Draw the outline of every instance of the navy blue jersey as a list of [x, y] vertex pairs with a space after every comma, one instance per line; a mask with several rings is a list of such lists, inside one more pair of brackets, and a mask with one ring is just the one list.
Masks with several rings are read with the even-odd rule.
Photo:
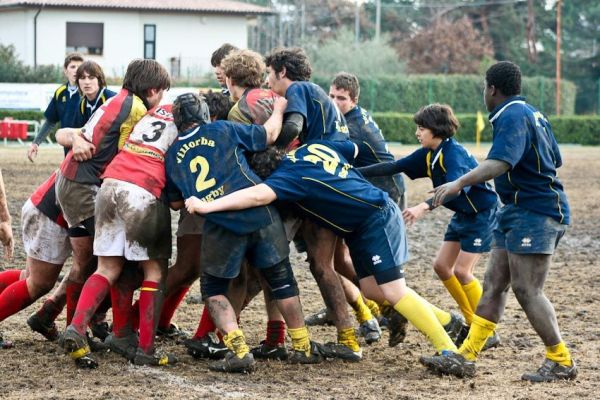
[[105, 87], [100, 89], [95, 99], [91, 101], [85, 96], [81, 97], [77, 110], [73, 114], [73, 120], [69, 126], [75, 128], [83, 127], [90, 118], [94, 112], [108, 100], [116, 95], [116, 93], [110, 90]]
[[[350, 140], [357, 144], [359, 148], [359, 153], [353, 165], [356, 167], [362, 167], [383, 162], [394, 161], [394, 156], [390, 153], [386, 142], [380, 129], [369, 113], [364, 109], [359, 106], [357, 106], [344, 115], [349, 129]], [[373, 177], [367, 178], [372, 184], [387, 192], [393, 197], [398, 197], [404, 193], [404, 184], [402, 176], [399, 173], [391, 177]]]
[[[167, 153], [165, 164], [167, 174], [168, 196], [171, 201], [178, 200], [178, 195], [184, 198], [195, 196], [204, 201], [209, 202], [238, 190], [262, 183], [260, 179], [249, 167], [246, 160], [245, 153], [265, 150], [267, 146], [267, 138], [265, 128], [259, 125], [244, 125], [227, 121], [217, 121], [180, 134]], [[265, 227], [273, 222], [272, 213], [277, 212], [268, 205], [244, 210], [213, 213], [206, 215], [206, 219], [235, 233], [244, 235]]]
[[[412, 179], [427, 177], [431, 179], [434, 187], [456, 180], [478, 166], [477, 160], [452, 137], [443, 141], [436, 150], [422, 148], [395, 162], [398, 168]], [[497, 206], [497, 195], [487, 183], [482, 183], [473, 186], [464, 188], [458, 197], [444, 204], [449, 210], [466, 214], [471, 214], [483, 211]]]
[[342, 236], [349, 234], [358, 228], [375, 212], [382, 209], [389, 198], [387, 194], [369, 183], [349, 164], [354, 160], [356, 147], [351, 141], [312, 141], [288, 153], [274, 173], [264, 181], [276, 194], [278, 200], [296, 203], [302, 213], [316, 222]]
[[495, 188], [504, 204], [513, 204], [551, 217], [563, 224], [569, 224], [570, 214], [568, 202], [561, 183], [557, 178], [556, 169], [562, 165], [560, 152], [549, 123], [543, 114], [524, 101], [522, 97], [514, 96], [499, 105], [488, 116], [493, 127], [493, 143], [487, 158], [507, 162], [511, 167], [509, 171], [495, 178]]
[[345, 119], [335, 104], [331, 100], [327, 94], [317, 85], [313, 83], [305, 81], [296, 81], [291, 84], [286, 91], [285, 96], [288, 102], [285, 113], [300, 113], [304, 118], [305, 124], [299, 138], [302, 143], [315, 140], [332, 140], [336, 141], [348, 139], [348, 130]]
[[70, 127], [79, 103], [80, 97], [79, 92], [76, 90], [73, 92], [69, 90], [68, 83], [60, 86], [55, 92], [43, 115], [47, 121], [53, 124], [60, 122], [61, 128]]

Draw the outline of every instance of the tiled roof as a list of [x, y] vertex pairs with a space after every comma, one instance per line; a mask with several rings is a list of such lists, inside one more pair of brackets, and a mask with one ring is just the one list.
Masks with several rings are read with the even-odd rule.
[[238, 1], [228, 0], [78, 0], [0, 0], [0, 8], [15, 7], [29, 7], [95, 9], [126, 10], [149, 11], [159, 11], [230, 14], [274, 14], [272, 9]]

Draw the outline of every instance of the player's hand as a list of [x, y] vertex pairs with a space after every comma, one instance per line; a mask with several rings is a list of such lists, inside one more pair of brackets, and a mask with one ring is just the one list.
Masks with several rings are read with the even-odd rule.
[[287, 99], [284, 97], [280, 96], [275, 99], [273, 106], [273, 112], [279, 112], [283, 114], [287, 106]]
[[39, 146], [35, 143], [32, 143], [27, 153], [28, 159], [33, 163], [35, 158], [37, 155]]
[[0, 222], [0, 241], [4, 248], [4, 259], [12, 259], [13, 255], [14, 245], [12, 228], [10, 220], [5, 222]]
[[402, 213], [405, 223], [409, 227], [411, 226], [429, 210], [429, 207], [427, 203], [421, 203], [416, 206], [405, 209]]
[[203, 210], [203, 206], [206, 204], [205, 203], [201, 201], [201, 200], [194, 196], [193, 196], [185, 200], [185, 202], [186, 210], [191, 214], [203, 214], [207, 213]]
[[72, 145], [73, 157], [75, 160], [80, 162], [91, 159], [95, 151], [95, 147], [94, 145], [78, 135], [73, 135], [73, 141]]
[[454, 182], [449, 182], [433, 189], [430, 193], [434, 193], [433, 200], [433, 206], [437, 207], [443, 204], [447, 197], [450, 196], [458, 195], [462, 189], [462, 188], [458, 181], [452, 181]]

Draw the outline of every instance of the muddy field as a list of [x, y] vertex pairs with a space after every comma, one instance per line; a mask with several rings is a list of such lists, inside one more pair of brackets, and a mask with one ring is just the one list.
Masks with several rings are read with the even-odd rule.
[[[180, 355], [180, 364], [162, 369], [128, 365], [121, 357], [108, 353], [98, 355], [99, 369], [91, 371], [78, 370], [56, 345], [31, 332], [25, 322], [30, 312], [39, 307], [42, 299], [26, 310], [1, 322], [0, 330], [15, 343], [15, 348], [0, 351], [0, 399], [17, 399], [251, 398], [296, 399], [432, 399], [484, 398], [493, 399], [600, 398], [597, 383], [600, 379], [600, 279], [596, 254], [600, 249], [600, 215], [598, 196], [600, 192], [600, 148], [563, 146], [564, 165], [560, 174], [570, 200], [573, 218], [572, 227], [559, 246], [547, 284], [546, 293], [555, 305], [564, 337], [579, 365], [579, 376], [576, 381], [551, 384], [531, 384], [520, 381], [521, 372], [539, 367], [544, 355], [544, 347], [511, 294], [498, 331], [502, 338], [502, 346], [481, 356], [477, 377], [469, 380], [433, 376], [417, 363], [418, 356], [431, 353], [433, 349], [414, 328], [410, 329], [406, 342], [392, 349], [387, 347], [387, 332], [381, 342], [364, 348], [364, 361], [355, 364], [333, 361], [314, 366], [293, 366], [278, 362], [259, 363], [257, 371], [249, 375], [229, 375], [210, 372], [205, 361], [197, 361], [186, 355], [183, 346], [162, 341], [159, 346]], [[26, 160], [26, 147], [0, 147], [0, 164], [6, 184], [16, 241], [15, 258], [11, 264], [0, 260], [0, 269], [25, 268], [25, 260], [19, 228], [21, 206], [36, 187], [47, 178], [61, 160], [62, 150], [57, 147], [42, 147], [35, 165]], [[458, 309], [432, 271], [431, 262], [440, 243], [450, 213], [440, 209], [420, 221], [408, 231], [411, 260], [406, 270], [409, 284], [429, 300], [446, 308]], [[294, 269], [301, 288], [302, 303], [307, 314], [317, 311], [322, 305], [318, 290], [301, 255], [293, 254]], [[263, 339], [266, 324], [262, 301], [255, 300], [242, 316], [242, 327], [251, 346]], [[184, 302], [174, 319], [181, 327], [194, 332], [202, 306]], [[424, 199], [431, 183], [423, 181], [408, 182], [410, 206]], [[334, 327], [312, 328], [312, 337], [319, 341], [335, 340]], [[414, 147], [394, 147], [397, 156], [409, 153]], [[476, 275], [482, 278], [486, 260], [481, 260]], [[196, 283], [188, 296], [198, 294], [199, 289]], [[57, 322], [64, 328], [64, 313]], [[483, 157], [486, 149], [474, 153]]]

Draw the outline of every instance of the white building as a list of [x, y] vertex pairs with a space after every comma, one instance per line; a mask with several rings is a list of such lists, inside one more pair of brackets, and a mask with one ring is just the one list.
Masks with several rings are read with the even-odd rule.
[[227, 42], [239, 47], [247, 47], [249, 24], [254, 24], [257, 16], [274, 14], [271, 9], [237, 1], [223, 0], [18, 0], [0, 0], [0, 45], [14, 45], [19, 56], [27, 65], [62, 64], [66, 54], [73, 51], [79, 51], [87, 58], [97, 61], [108, 76], [123, 76], [129, 61], [134, 58], [153, 58], [163, 64], [174, 77], [195, 77], [210, 71], [210, 59], [212, 52], [222, 44]]

